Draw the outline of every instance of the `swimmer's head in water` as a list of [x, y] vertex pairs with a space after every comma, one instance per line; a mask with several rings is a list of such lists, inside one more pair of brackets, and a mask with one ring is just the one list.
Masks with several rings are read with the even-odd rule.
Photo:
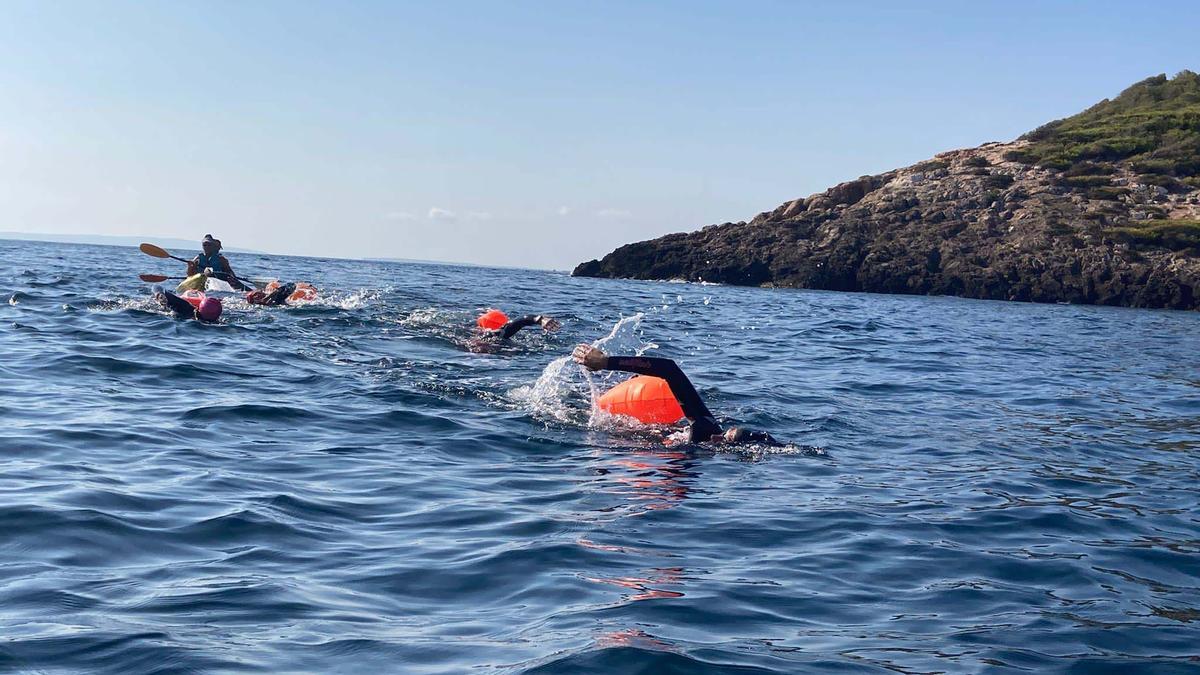
[[197, 317], [203, 321], [210, 322], [215, 322], [220, 318], [222, 311], [222, 304], [219, 298], [209, 297], [203, 300], [199, 305], [197, 309]]
[[779, 445], [778, 441], [772, 437], [769, 433], [758, 431], [754, 431], [744, 428], [736, 427], [732, 427], [723, 433], [712, 438], [714, 442], [733, 444], [752, 444]]

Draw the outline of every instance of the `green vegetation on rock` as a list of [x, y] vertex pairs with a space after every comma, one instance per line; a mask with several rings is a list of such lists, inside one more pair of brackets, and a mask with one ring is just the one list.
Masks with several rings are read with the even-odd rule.
[[622, 246], [604, 257], [579, 264], [574, 275], [647, 279], [680, 279], [753, 286], [794, 287], [838, 291], [947, 295], [988, 299], [1200, 310], [1200, 82], [1200, 75], [1185, 71], [1173, 78], [1150, 78], [1075, 116], [1049, 124], [1015, 141], [944, 152], [922, 163], [848, 181], [809, 196], [788, 201], [746, 223], [726, 223]]
[[1031, 145], [1007, 153], [1006, 159], [1065, 170], [1084, 162], [1106, 162], [1129, 161], [1138, 173], [1170, 175], [1181, 177], [1200, 175], [1200, 76], [1190, 71], [1183, 71], [1169, 80], [1164, 74], [1150, 78], [1131, 86], [1114, 99], [1104, 101], [1075, 116], [1049, 123], [1023, 136]]
[[1137, 247], [1155, 247], [1178, 251], [1200, 247], [1200, 220], [1145, 220], [1134, 225], [1112, 228], [1108, 233], [1114, 238]]

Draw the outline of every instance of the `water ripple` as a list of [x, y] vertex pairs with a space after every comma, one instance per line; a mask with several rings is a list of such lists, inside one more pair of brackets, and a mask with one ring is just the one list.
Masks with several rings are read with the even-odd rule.
[[[0, 420], [0, 670], [24, 672], [424, 672], [428, 673], [1197, 672], [1200, 616], [1200, 366], [1200, 316], [1182, 313], [580, 279], [559, 273], [239, 254], [238, 266], [318, 283], [322, 299], [294, 308], [253, 308], [234, 296], [220, 326], [176, 321], [157, 308], [136, 274], [176, 269], [127, 249], [0, 241]], [[793, 445], [713, 450], [664, 442], [670, 435], [591, 412], [591, 397], [617, 377], [583, 372], [564, 358], [576, 342], [598, 340], [611, 351], [656, 353], [678, 359], [721, 419], [767, 429]], [[526, 331], [499, 348], [480, 339], [472, 320], [485, 307], [558, 316], [560, 332]], [[77, 271], [96, 258], [111, 263], [87, 276]]]

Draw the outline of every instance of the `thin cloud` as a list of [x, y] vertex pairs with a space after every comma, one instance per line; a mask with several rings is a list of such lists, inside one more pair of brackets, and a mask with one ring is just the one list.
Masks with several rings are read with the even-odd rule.
[[570, 215], [571, 211], [570, 207], [566, 206], [560, 206], [557, 211], [558, 216], [565, 216]]
[[619, 219], [630, 218], [632, 215], [629, 211], [621, 209], [609, 208], [603, 209], [596, 212], [597, 216], [602, 218]]
[[457, 216], [455, 212], [437, 207], [431, 207], [428, 213], [428, 218], [431, 220], [455, 220]]

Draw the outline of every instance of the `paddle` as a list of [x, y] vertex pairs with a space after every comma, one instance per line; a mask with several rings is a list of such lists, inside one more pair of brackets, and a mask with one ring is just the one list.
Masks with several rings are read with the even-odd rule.
[[[192, 261], [174, 256], [161, 247], [148, 243], [143, 243], [139, 245], [139, 250], [145, 254], [153, 257], [165, 259], [171, 259], [190, 264]], [[245, 280], [241, 279], [235, 275], [228, 275], [236, 282], [238, 282], [245, 286]], [[259, 287], [258, 282], [252, 282], [254, 286]], [[223, 272], [221, 276], [225, 276]], [[228, 283], [228, 279], [224, 279]]]
[[192, 261], [177, 257], [172, 255], [164, 249], [155, 245], [148, 243], [141, 243], [138, 249], [145, 254], [153, 257], [165, 259], [170, 258], [181, 262], [188, 263]]
[[[140, 274], [138, 278], [147, 283], [160, 283], [169, 280], [182, 280], [190, 277], [170, 276], [154, 274]], [[257, 290], [262, 290], [273, 280], [245, 279], [240, 279], [240, 281], [252, 283]]]

